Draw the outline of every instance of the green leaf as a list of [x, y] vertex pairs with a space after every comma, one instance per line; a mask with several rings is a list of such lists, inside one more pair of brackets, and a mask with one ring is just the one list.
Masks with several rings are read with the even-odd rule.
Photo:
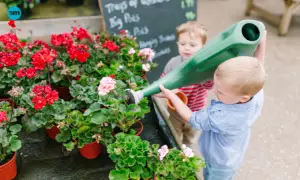
[[67, 143], [62, 144], [66, 147], [66, 148], [68, 151], [72, 151], [74, 149], [75, 145], [73, 141], [71, 141]]
[[61, 133], [57, 134], [55, 139], [57, 139], [55, 140], [62, 143], [66, 142], [71, 139], [71, 136], [69, 132], [63, 132], [65, 133]]
[[52, 79], [54, 83], [56, 83], [62, 80], [63, 76], [63, 75], [60, 74], [60, 71], [55, 71], [51, 76]]
[[109, 178], [111, 180], [128, 180], [129, 178], [129, 171], [126, 169], [121, 169], [119, 170], [114, 170], [110, 171]]
[[15, 152], [21, 148], [21, 141], [15, 138], [14, 137], [10, 143], [9, 151]]
[[77, 131], [78, 134], [82, 133], [90, 129], [90, 127], [88, 126], [84, 126], [80, 127]]
[[16, 134], [21, 131], [22, 127], [20, 124], [16, 124], [11, 126], [10, 126], [9, 130], [10, 130], [12, 134]]
[[84, 116], [87, 116], [94, 112], [95, 112], [100, 110], [100, 103], [94, 103], [91, 105], [90, 106], [84, 113]]
[[102, 124], [108, 120], [108, 118], [104, 113], [103, 115], [102, 111], [98, 111], [94, 113], [93, 113], [91, 118], [91, 122], [95, 124]]

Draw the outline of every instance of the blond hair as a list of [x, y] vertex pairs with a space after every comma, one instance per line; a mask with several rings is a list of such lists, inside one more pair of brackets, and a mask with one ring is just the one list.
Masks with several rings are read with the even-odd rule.
[[202, 44], [205, 44], [207, 40], [207, 31], [204, 27], [203, 25], [196, 21], [189, 21], [177, 27], [177, 38], [179, 38], [180, 34], [187, 32], [191, 35], [198, 37], [200, 37]]
[[233, 58], [226, 61], [219, 65], [215, 73], [216, 78], [222, 83], [227, 84], [231, 86], [231, 90], [237, 95], [250, 95], [252, 96], [259, 92], [263, 87], [266, 80], [266, 74], [265, 70], [263, 66], [256, 58], [252, 57], [241, 56], [239, 57]]

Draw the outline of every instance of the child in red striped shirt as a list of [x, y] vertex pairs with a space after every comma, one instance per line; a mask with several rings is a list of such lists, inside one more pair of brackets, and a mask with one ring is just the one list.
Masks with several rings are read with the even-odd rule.
[[[204, 46], [206, 42], [207, 38], [207, 32], [205, 28], [198, 22], [194, 21], [190, 21], [181, 25], [177, 28], [177, 32], [178, 46], [179, 56], [174, 57], [167, 63], [161, 76], [162, 77], [177, 67]], [[207, 100], [207, 90], [212, 89], [213, 81], [209, 81], [202, 84], [193, 84], [188, 86], [173, 90], [175, 93], [179, 91], [183, 92], [188, 98], [188, 102], [187, 106], [194, 112], [204, 108], [206, 104]], [[180, 147], [183, 143], [189, 147], [196, 142], [200, 133], [190, 127], [190, 125], [184, 122], [179, 115], [175, 112], [169, 111], [170, 114], [169, 119], [174, 127], [181, 142]], [[165, 98], [163, 94], [159, 93], [160, 94], [154, 95], [157, 97]]]

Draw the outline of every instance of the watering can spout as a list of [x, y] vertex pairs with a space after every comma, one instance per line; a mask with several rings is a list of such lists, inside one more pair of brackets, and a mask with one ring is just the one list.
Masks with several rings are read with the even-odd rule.
[[264, 33], [265, 29], [264, 24], [258, 21], [254, 20], [244, 20], [232, 25], [211, 40], [202, 48], [191, 57], [171, 72], [162, 78], [156, 81], [146, 88], [142, 90], [136, 92], [132, 90], [127, 91], [129, 96], [130, 102], [138, 104], [143, 97], [151, 96], [160, 92], [160, 84], [169, 89], [174, 89], [193, 84], [198, 83], [202, 83], [208, 80], [212, 80], [215, 71], [219, 64], [229, 59], [239, 56], [253, 56], [258, 44]]

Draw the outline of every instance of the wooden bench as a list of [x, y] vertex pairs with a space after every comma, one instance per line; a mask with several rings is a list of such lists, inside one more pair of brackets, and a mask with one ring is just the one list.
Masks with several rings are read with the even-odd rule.
[[245, 13], [246, 16], [249, 16], [252, 10], [257, 12], [267, 20], [274, 24], [278, 26], [279, 35], [286, 35], [288, 31], [293, 14], [300, 6], [300, 0], [283, 0], [284, 2], [285, 8], [283, 14], [278, 16], [271, 13], [254, 4], [254, 0], [247, 0], [247, 7]]

